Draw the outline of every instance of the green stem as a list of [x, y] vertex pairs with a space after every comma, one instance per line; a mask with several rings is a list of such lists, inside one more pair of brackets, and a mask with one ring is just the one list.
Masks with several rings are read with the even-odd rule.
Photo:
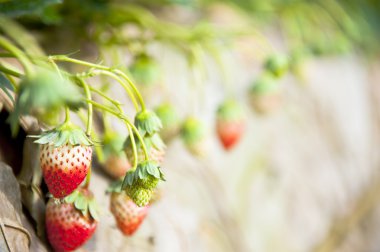
[[[104, 159], [104, 154], [102, 148], [100, 144], [94, 144], [94, 146], [97, 158], [99, 162], [99, 163], [103, 163], [105, 158]], [[91, 134], [91, 139], [95, 141], [99, 141], [100, 138], [94, 129], [93, 131], [92, 129]], [[82, 122], [85, 123], [87, 122], [87, 116], [82, 113], [82, 111], [80, 111], [77, 113]]]
[[138, 109], [139, 111], [137, 103], [134, 96], [131, 91], [125, 83], [116, 75], [114, 73], [121, 75], [125, 80], [127, 80], [136, 96], [138, 97], [142, 110], [145, 110], [145, 105], [140, 93], [137, 90], [135, 86], [127, 76], [121, 71], [116, 69], [116, 70], [112, 69], [112, 68], [88, 62], [75, 59], [68, 57], [64, 55], [53, 55], [55, 56], [50, 56], [49, 59], [57, 61], [64, 61], [73, 63], [78, 64], [89, 67], [94, 68], [98, 70], [104, 70], [98, 72], [101, 74], [107, 75], [117, 80], [123, 87], [126, 91], [130, 97], [137, 111]]
[[32, 65], [30, 61], [24, 53], [18, 48], [12, 44], [9, 40], [2, 36], [0, 36], [0, 46], [2, 47], [14, 55], [20, 62], [24, 69], [26, 73], [26, 74], [30, 74], [34, 72], [33, 69]]
[[0, 72], [14, 76], [18, 78], [20, 78], [24, 75], [23, 74], [13, 69], [10, 69], [6, 67], [1, 64], [0, 65]]
[[131, 138], [132, 148], [134, 156], [133, 168], [131, 169], [136, 169], [138, 162], [138, 155], [135, 141], [134, 136], [132, 129], [128, 124], [127, 126], [129, 133], [129, 137]]
[[89, 86], [89, 89], [102, 97], [113, 104], [113, 105], [119, 109], [119, 113], [120, 112], [121, 106], [120, 102], [117, 102], [119, 101], [113, 99], [103, 92], [91, 86]]
[[130, 126], [135, 133], [138, 139], [141, 143], [142, 147], [145, 157], [146, 160], [150, 159], [149, 158], [148, 152], [144, 141], [138, 130], [123, 113], [117, 112], [110, 108], [106, 106], [93, 101], [88, 101], [86, 102], [91, 102], [95, 108], [105, 111], [109, 112], [110, 113], [124, 121], [126, 124]]
[[89, 67], [103, 70], [110, 71], [110, 68], [108, 67], [97, 64], [92, 63], [84, 61], [71, 58], [64, 55], [53, 55], [48, 58], [51, 59], [55, 61], [62, 61], [69, 62], [77, 64], [82, 65]]
[[70, 112], [69, 107], [65, 107], [65, 119], [64, 123], [68, 123], [70, 120]]
[[[87, 122], [86, 132], [87, 136], [91, 136], [92, 129], [93, 115], [93, 108], [92, 103], [88, 103], [88, 107]], [[77, 78], [77, 79], [82, 85], [84, 89], [87, 101], [88, 100], [92, 100], [91, 93], [88, 85], [83, 79], [79, 78]]]
[[128, 82], [133, 91], [138, 98], [141, 106], [142, 111], [145, 111], [146, 109], [144, 101], [140, 93], [136, 87], [127, 75], [123, 72], [117, 69], [115, 69], [112, 71], [119, 75]]
[[[118, 77], [115, 73], [108, 71], [101, 70], [94, 72], [97, 73], [105, 75], [115, 79], [116, 81], [120, 83], [120, 85], [124, 88], [128, 95], [130, 97], [133, 104], [137, 112], [139, 109], [139, 107], [134, 95], [131, 89], [125, 84], [123, 80]], [[140, 106], [144, 107], [143, 106], [143, 105]], [[140, 99], [139, 96], [138, 98]], [[140, 103], [141, 104], [141, 100]]]

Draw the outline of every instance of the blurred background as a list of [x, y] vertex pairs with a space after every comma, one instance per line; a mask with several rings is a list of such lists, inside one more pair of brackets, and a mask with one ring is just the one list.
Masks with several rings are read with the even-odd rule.
[[[118, 230], [109, 208], [109, 198], [104, 192], [112, 180], [104, 171], [102, 162], [97, 149], [98, 159], [93, 165], [94, 174], [90, 185], [102, 209], [101, 221], [94, 236], [80, 251], [214, 251], [305, 252], [309, 251], [370, 252], [380, 251], [380, 97], [380, 63], [379, 58], [380, 2], [373, 0], [361, 1], [307, 0], [224, 0], [133, 0], [129, 1], [93, 0], [80, 1], [66, 0], [4, 1], [0, 2], [0, 13], [18, 22], [28, 31], [47, 54], [68, 54], [72, 57], [117, 67], [131, 75], [149, 107], [155, 108], [168, 103], [175, 113], [175, 121], [164, 139], [167, 145], [165, 161], [162, 165], [167, 181], [160, 185], [160, 199], [151, 206], [147, 218], [134, 236], [126, 237]], [[218, 137], [218, 108], [225, 100], [234, 99], [242, 108], [245, 127], [239, 140], [231, 149], [225, 150]], [[104, 78], [92, 78], [91, 82], [121, 102], [128, 115], [134, 116], [133, 105], [119, 86]], [[189, 116], [195, 118], [203, 124], [203, 135], [195, 147], [189, 147], [180, 128]], [[118, 133], [121, 138], [127, 135], [126, 127], [110, 115], [94, 124], [100, 139], [105, 128]], [[70, 71], [79, 72], [83, 69], [66, 65]]]

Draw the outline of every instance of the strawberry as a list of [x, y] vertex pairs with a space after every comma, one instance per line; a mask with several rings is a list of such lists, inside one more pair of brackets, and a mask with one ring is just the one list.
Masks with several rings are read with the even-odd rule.
[[281, 101], [281, 90], [279, 85], [272, 75], [268, 74], [264, 74], [258, 79], [254, 82], [249, 91], [250, 99], [252, 106], [258, 113], [263, 114], [271, 112], [276, 109], [280, 105]]
[[110, 155], [105, 162], [103, 166], [103, 168], [110, 176], [114, 178], [118, 178], [123, 177], [126, 173], [131, 167], [131, 165], [127, 158], [126, 158], [124, 152], [123, 155]]
[[160, 180], [165, 180], [163, 174], [160, 169], [159, 165], [153, 161], [143, 161], [138, 164], [136, 169], [127, 172], [122, 185], [122, 189], [126, 191], [127, 195], [139, 206], [144, 206], [148, 204], [153, 196], [153, 192], [157, 185]]
[[110, 205], [110, 209], [116, 221], [118, 227], [124, 234], [129, 236], [134, 234], [144, 220], [148, 212], [148, 206], [139, 207], [129, 198], [125, 192], [114, 192], [111, 194]]
[[90, 169], [92, 157], [92, 142], [88, 139], [83, 130], [67, 122], [55, 129], [43, 133], [35, 142], [40, 144], [40, 163], [44, 179], [51, 194], [56, 198], [62, 198], [73, 192], [82, 182]]
[[57, 202], [55, 199], [51, 198], [48, 202], [46, 209], [46, 232], [50, 243], [55, 251], [72, 251], [83, 245], [93, 234], [97, 226], [97, 206], [94, 200], [92, 193], [85, 189], [81, 189], [76, 191], [64, 199], [62, 203]]
[[106, 133], [103, 139], [103, 150], [105, 161], [102, 160], [102, 167], [107, 174], [116, 179], [121, 177], [125, 175], [127, 171], [132, 167], [128, 160], [123, 150], [123, 137], [116, 133]]
[[181, 129], [181, 138], [182, 138], [184, 142], [186, 147], [193, 155], [201, 157], [206, 155], [207, 150], [206, 137], [206, 131], [204, 125], [197, 118], [189, 117], [184, 122]]
[[228, 100], [219, 106], [217, 113], [217, 122], [216, 126], [218, 135], [221, 142], [226, 150], [231, 149], [240, 139], [245, 129], [245, 118], [243, 110], [234, 100]]
[[180, 120], [177, 112], [175, 108], [172, 104], [168, 103], [163, 103], [156, 108], [155, 111], [157, 115], [160, 119], [162, 123], [163, 127], [161, 131], [160, 130], [160, 135], [164, 141], [166, 143], [170, 142], [179, 132], [180, 126]]
[[270, 56], [266, 61], [264, 66], [266, 70], [272, 74], [273, 76], [278, 78], [282, 76], [288, 71], [289, 65], [289, 60], [287, 56], [282, 54], [277, 54]]
[[145, 54], [141, 54], [136, 57], [134, 62], [133, 63], [130, 67], [131, 74], [138, 85], [146, 86], [150, 86], [156, 83], [158, 80], [160, 76], [160, 71], [159, 66], [155, 60], [151, 57]]

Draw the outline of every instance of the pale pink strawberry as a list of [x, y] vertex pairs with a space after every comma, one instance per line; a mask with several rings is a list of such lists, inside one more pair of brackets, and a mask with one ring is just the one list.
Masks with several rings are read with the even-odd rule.
[[50, 193], [56, 198], [62, 198], [68, 195], [76, 189], [82, 182], [85, 178], [91, 165], [92, 154], [92, 150], [91, 146], [82, 145], [74, 146], [68, 143], [58, 147], [50, 144], [45, 144], [41, 145], [40, 154], [40, 162], [44, 179], [48, 187]]

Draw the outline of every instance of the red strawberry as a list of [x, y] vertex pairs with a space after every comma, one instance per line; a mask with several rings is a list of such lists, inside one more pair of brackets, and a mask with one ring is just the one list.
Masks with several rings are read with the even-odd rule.
[[44, 179], [48, 187], [50, 193], [57, 198], [61, 198], [66, 196], [73, 192], [82, 182], [86, 176], [91, 165], [92, 149], [90, 146], [81, 145], [77, 146], [73, 146], [67, 143], [63, 146], [57, 147], [47, 144], [41, 146], [40, 157], [40, 162], [43, 173]]
[[110, 209], [116, 220], [118, 228], [126, 235], [133, 235], [139, 227], [145, 218], [148, 212], [148, 206], [139, 207], [127, 196], [125, 192], [113, 192], [111, 196]]
[[40, 153], [40, 163], [45, 181], [51, 194], [57, 198], [62, 198], [73, 192], [82, 182], [86, 176], [91, 165], [92, 153], [91, 142], [80, 128], [75, 126], [68, 122], [66, 122], [55, 129], [43, 133], [35, 142], [41, 144]]
[[88, 190], [81, 190], [81, 192], [76, 191], [71, 195], [69, 201], [65, 199], [64, 203], [57, 203], [55, 199], [50, 199], [46, 208], [46, 232], [50, 243], [55, 251], [72, 251], [83, 245], [93, 234], [97, 226], [97, 221], [93, 210], [94, 203], [92, 195]]
[[240, 139], [245, 129], [245, 118], [243, 110], [235, 101], [230, 100], [223, 103], [219, 108], [217, 112], [217, 133], [221, 142], [226, 150], [231, 149]]

